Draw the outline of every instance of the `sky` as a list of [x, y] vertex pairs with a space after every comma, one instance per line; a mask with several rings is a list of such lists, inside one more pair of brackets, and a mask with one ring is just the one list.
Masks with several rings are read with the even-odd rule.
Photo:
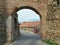
[[39, 15], [32, 10], [28, 9], [23, 9], [21, 10], [20, 10], [17, 12], [18, 16], [18, 22], [20, 23], [25, 22], [36, 21], [40, 21], [40, 19]]

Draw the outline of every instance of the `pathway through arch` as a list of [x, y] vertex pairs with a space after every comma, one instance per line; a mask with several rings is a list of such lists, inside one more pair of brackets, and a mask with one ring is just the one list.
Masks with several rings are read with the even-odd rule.
[[36, 34], [33, 33], [33, 32], [22, 30], [20, 30], [21, 34], [21, 35], [16, 41], [11, 44], [14, 45], [48, 45], [44, 43], [40, 40], [40, 36]]

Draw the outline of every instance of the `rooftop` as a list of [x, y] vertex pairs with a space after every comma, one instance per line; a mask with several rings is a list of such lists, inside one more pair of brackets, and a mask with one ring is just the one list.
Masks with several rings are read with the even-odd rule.
[[21, 27], [35, 27], [39, 25], [40, 23], [40, 21], [37, 21], [33, 22], [24, 22], [19, 25]]

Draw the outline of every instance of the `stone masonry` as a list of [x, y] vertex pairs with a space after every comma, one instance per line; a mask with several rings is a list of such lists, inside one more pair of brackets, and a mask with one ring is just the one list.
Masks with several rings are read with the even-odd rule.
[[[19, 27], [18, 27], [18, 22], [17, 22], [17, 19], [18, 17], [16, 12], [22, 9], [26, 9], [27, 8], [30, 9], [34, 11], [41, 17], [40, 31], [39, 30], [40, 34], [39, 35], [42, 37], [43, 41], [44, 39], [51, 39], [51, 40], [55, 40], [56, 42], [58, 41], [58, 42], [60, 42], [60, 0], [0, 0], [0, 29], [1, 30], [0, 33], [2, 33], [0, 34], [0, 42], [9, 42], [9, 43], [11, 42], [17, 38], [20, 33], [19, 33], [19, 29], [18, 29]], [[3, 38], [3, 36], [5, 37]], [[2, 36], [2, 39], [1, 39]], [[2, 35], [1, 35], [2, 34]], [[6, 40], [5, 39], [6, 39]], [[0, 44], [1, 44], [1, 43]], [[3, 43], [2, 44], [3, 44]]]
[[46, 22], [47, 20], [48, 29], [46, 33], [47, 33], [47, 38], [55, 41], [59, 43], [60, 41], [60, 2], [59, 4], [60, 1], [58, 0], [54, 0], [52, 1], [47, 5], [48, 7], [48, 12]]
[[5, 13], [5, 9], [3, 8], [5, 3], [4, 0], [0, 0], [0, 45], [4, 45], [2, 44], [6, 43], [7, 39], [6, 28], [6, 20], [5, 22], [6, 18]]

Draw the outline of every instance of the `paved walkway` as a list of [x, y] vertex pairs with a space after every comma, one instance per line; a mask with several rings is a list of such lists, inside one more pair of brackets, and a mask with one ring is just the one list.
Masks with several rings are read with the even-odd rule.
[[25, 30], [22, 31], [21, 29], [21, 37], [19, 37], [16, 41], [11, 44], [14, 45], [48, 45], [46, 44], [41, 41], [39, 36], [33, 33], [28, 31], [23, 31]]

